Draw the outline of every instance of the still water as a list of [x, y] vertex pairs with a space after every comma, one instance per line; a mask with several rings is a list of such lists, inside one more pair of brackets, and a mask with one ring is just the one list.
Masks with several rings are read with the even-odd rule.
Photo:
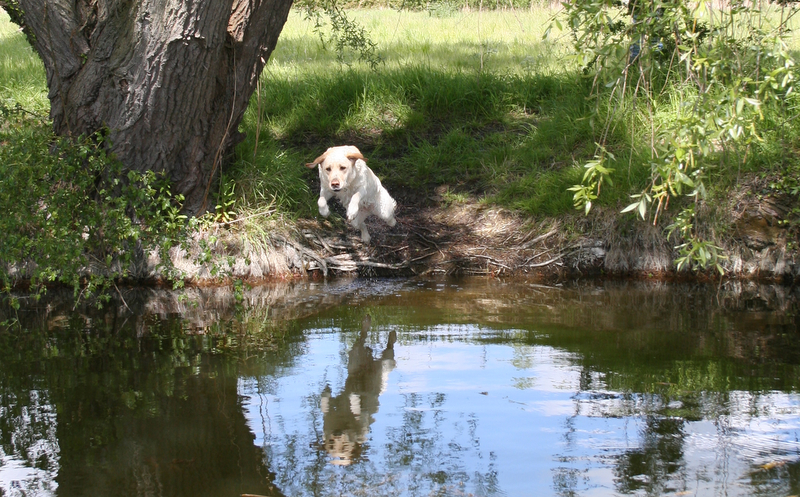
[[786, 496], [800, 494], [800, 339], [798, 289], [731, 283], [720, 286], [599, 282], [544, 287], [527, 281], [469, 280], [344, 280], [331, 283], [298, 283], [241, 290], [195, 289], [180, 294], [157, 290], [130, 290], [101, 312], [78, 308], [64, 295], [0, 316], [19, 320], [19, 326], [0, 328], [0, 495], [117, 496], [382, 496], [604, 496], [613, 495]]

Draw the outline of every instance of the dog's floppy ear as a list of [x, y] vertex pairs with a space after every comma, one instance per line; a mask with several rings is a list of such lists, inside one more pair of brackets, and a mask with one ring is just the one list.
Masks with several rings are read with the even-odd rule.
[[310, 163], [306, 163], [306, 167], [311, 168], [313, 168], [320, 164], [324, 161], [328, 154], [330, 150], [329, 148], [325, 153], [324, 153], [318, 157], [312, 162]]
[[359, 152], [351, 152], [346, 155], [347, 158], [352, 161], [355, 161], [359, 159], [364, 160], [366, 163], [366, 158]]
[[310, 163], [306, 163], [305, 166], [308, 168], [313, 168], [319, 165], [323, 161], [325, 157], [321, 156], [314, 160], [316, 161]]

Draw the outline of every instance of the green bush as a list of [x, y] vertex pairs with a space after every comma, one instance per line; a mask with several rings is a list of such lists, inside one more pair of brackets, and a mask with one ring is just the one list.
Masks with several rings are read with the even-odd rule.
[[141, 174], [134, 171], [123, 171], [113, 157], [106, 156], [103, 136], [85, 137], [74, 140], [54, 137], [47, 122], [19, 108], [0, 107], [0, 209], [4, 214], [0, 221], [0, 276], [5, 294], [18, 284], [30, 285], [31, 294], [40, 295], [52, 283], [70, 285], [80, 298], [108, 298], [107, 291], [118, 281], [129, 277], [136, 259], [153, 250], [160, 250], [163, 255], [183, 234], [185, 219], [179, 212], [181, 199], [172, 197], [167, 182], [152, 173]]

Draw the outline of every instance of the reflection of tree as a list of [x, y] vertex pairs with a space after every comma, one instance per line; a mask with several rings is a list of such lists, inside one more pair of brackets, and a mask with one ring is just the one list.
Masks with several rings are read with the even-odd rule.
[[[390, 430], [387, 435], [390, 442], [386, 452], [387, 467], [413, 475], [407, 484], [413, 495], [496, 495], [503, 494], [499, 485], [494, 453], [484, 453], [478, 433], [479, 418], [474, 414], [467, 414], [465, 419], [455, 421], [458, 426], [447, 426], [454, 421], [447, 416], [447, 397], [444, 393], [431, 393], [427, 395], [411, 394], [406, 395], [402, 424]], [[465, 467], [465, 460], [473, 459], [485, 461], [486, 468]]]
[[[30, 390], [27, 395], [19, 397], [4, 387], [5, 381], [0, 380], [0, 474], [4, 464], [8, 462], [5, 458], [11, 458], [30, 469], [23, 475], [18, 475], [13, 484], [20, 495], [38, 495], [53, 492], [53, 477], [58, 468], [59, 444], [56, 434], [55, 423], [56, 417], [55, 408], [49, 401], [46, 391]], [[0, 495], [4, 495], [1, 486]]]
[[[600, 463], [615, 473], [617, 493], [658, 494], [674, 490], [692, 457], [691, 432], [693, 420], [718, 420], [736, 412], [769, 418], [768, 391], [797, 392], [800, 387], [800, 348], [792, 314], [746, 312], [749, 300], [734, 302], [736, 313], [714, 306], [715, 292], [676, 292], [666, 284], [642, 291], [634, 286], [606, 284], [560, 289], [522, 286], [500, 290], [483, 283], [434, 294], [425, 290], [397, 300], [395, 288], [378, 296], [362, 295], [352, 305], [337, 307], [347, 293], [315, 288], [310, 296], [297, 291], [248, 292], [240, 309], [235, 298], [197, 290], [197, 307], [167, 292], [153, 291], [154, 298], [125, 294], [132, 312], [72, 313], [70, 303], [59, 313], [55, 304], [32, 315], [24, 333], [0, 332], [0, 410], [11, 414], [0, 419], [0, 441], [3, 451], [53, 474], [60, 464], [59, 493], [170, 494], [235, 494], [240, 491], [274, 496], [273, 480], [289, 495], [341, 495], [354, 490], [375, 495], [454, 494], [466, 488], [479, 495], [500, 492], [493, 457], [481, 435], [479, 416], [460, 406], [453, 407], [446, 393], [405, 391], [399, 397], [380, 397], [382, 411], [378, 417], [379, 378], [390, 368], [390, 351], [412, 342], [456, 341], [514, 347], [513, 363], [521, 372], [536, 368], [542, 351], [555, 352], [571, 371], [579, 371], [572, 384], [577, 415], [568, 419], [565, 437], [581, 443], [581, 421], [590, 418], [624, 418], [642, 428], [633, 445], [613, 450]], [[334, 331], [338, 326], [353, 331], [367, 307], [374, 318], [401, 330], [398, 343], [384, 332], [361, 333], [353, 346], [341, 346], [340, 392], [323, 391], [328, 375], [311, 378], [300, 421], [286, 423], [296, 430], [280, 433], [255, 452], [241, 412], [235, 377], [244, 371], [266, 386], [276, 384], [309, 344], [301, 335], [306, 328], [328, 329], [348, 345], [356, 333]], [[800, 464], [786, 460], [774, 466], [753, 463], [753, 488], [787, 488], [786, 495], [797, 493]], [[578, 494], [590, 477], [573, 453], [566, 452], [552, 483], [562, 495]], [[548, 378], [523, 375], [516, 385], [519, 389], [539, 389]], [[276, 317], [296, 317], [275, 336], [268, 332]], [[327, 452], [313, 447], [342, 435], [345, 442]], [[366, 343], [389, 343], [383, 357], [374, 357]], [[331, 466], [329, 454], [354, 463], [346, 468]], [[232, 316], [245, 317], [234, 326], [219, 323]], [[170, 322], [170, 316], [186, 312], [190, 319]], [[394, 415], [383, 433], [376, 431], [385, 419]], [[328, 407], [318, 408], [320, 390]], [[447, 407], [464, 415], [455, 420]], [[41, 451], [43, 441], [50, 443], [50, 451]]]
[[626, 451], [619, 457], [614, 470], [617, 480], [617, 488], [619, 492], [626, 494], [644, 490], [647, 495], [660, 495], [668, 491], [676, 491], [668, 486], [672, 476], [683, 469], [683, 446], [685, 435], [684, 431], [685, 420], [678, 418], [667, 418], [647, 415], [640, 439], [640, 448]]
[[[606, 460], [612, 467], [617, 493], [624, 494], [662, 495], [666, 493], [684, 490], [674, 488], [686, 482], [686, 463], [684, 457], [686, 439], [685, 427], [689, 421], [703, 419], [703, 410], [710, 407], [718, 409], [729, 404], [711, 395], [705, 399], [715, 406], [704, 405], [695, 398], [695, 392], [684, 392], [680, 395], [659, 394], [609, 390], [606, 381], [607, 377], [588, 367], [582, 367], [576, 379], [576, 392], [571, 396], [575, 412], [565, 420], [564, 441], [574, 451], [579, 443], [576, 438], [580, 418], [595, 419], [612, 419], [641, 420], [642, 424], [634, 447], [625, 449]], [[580, 472], [570, 464], [554, 469], [553, 484], [558, 494], [565, 497], [579, 495]], [[563, 463], [575, 463], [569, 457], [565, 457]]]
[[760, 467], [754, 468], [750, 475], [750, 482], [753, 496], [772, 497], [776, 495], [797, 495], [800, 488], [800, 460], [796, 460], [791, 462], [782, 461], [784, 462], [774, 464], [769, 467]]
[[395, 331], [390, 332], [387, 345], [380, 357], [375, 360], [371, 349], [366, 344], [367, 334], [371, 325], [371, 317], [367, 313], [362, 322], [362, 327], [359, 337], [348, 354], [347, 378], [342, 392], [335, 396], [331, 395], [331, 389], [327, 385], [321, 396], [321, 407], [323, 414], [323, 446], [336, 464], [347, 465], [360, 458], [362, 447], [369, 435], [369, 428], [379, 407], [379, 395], [383, 391], [386, 377], [395, 366], [394, 355]]
[[[119, 327], [112, 311], [79, 319], [61, 320], [51, 331], [43, 328], [0, 332], [0, 408], [2, 423], [0, 441], [3, 451], [28, 464], [40, 466], [56, 478], [59, 496], [82, 495], [164, 495], [211, 496], [250, 493], [269, 496], [280, 494], [247, 425], [238, 393], [238, 358], [233, 354], [221, 352], [214, 337], [185, 335], [179, 321], [151, 322], [146, 336], [137, 337], [132, 325]], [[37, 391], [57, 413], [49, 418], [30, 416], [42, 404], [33, 400]], [[35, 454], [41, 443], [52, 439], [58, 450], [56, 461], [47, 453], [25, 460], [26, 454]]]
[[24, 481], [15, 482], [21, 493], [32, 495], [45, 492], [54, 487], [53, 477], [58, 468], [59, 444], [56, 434], [56, 410], [42, 377], [44, 366], [42, 355], [46, 354], [49, 342], [39, 334], [22, 333], [13, 334], [0, 330], [0, 454], [5, 455], [0, 460], [0, 468], [11, 458], [28, 468], [33, 469]]
[[[164, 368], [160, 361], [143, 361], [142, 369], [131, 371], [94, 371], [84, 378], [95, 387], [78, 392], [65, 389], [59, 393], [57, 403], [64, 414], [59, 423], [59, 438], [62, 447], [59, 492], [68, 495], [238, 495], [242, 493], [279, 495], [272, 483], [274, 477], [263, 464], [243, 415], [237, 389], [237, 372], [234, 364], [223, 356], [202, 354], [189, 368]], [[169, 385], [166, 392], [158, 391], [140, 405], [136, 397], [140, 387], [157, 387]]]

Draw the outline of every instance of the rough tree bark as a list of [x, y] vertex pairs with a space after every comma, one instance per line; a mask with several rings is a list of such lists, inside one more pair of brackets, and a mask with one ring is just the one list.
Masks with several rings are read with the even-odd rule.
[[60, 135], [87, 135], [107, 127], [112, 150], [125, 166], [135, 170], [164, 172], [172, 179], [173, 192], [185, 195], [184, 209], [191, 214], [207, 210], [209, 191], [224, 161], [242, 137], [238, 127], [262, 69], [274, 48], [288, 15], [293, 0], [0, 0], [0, 4], [22, 28], [45, 65], [54, 131]]

